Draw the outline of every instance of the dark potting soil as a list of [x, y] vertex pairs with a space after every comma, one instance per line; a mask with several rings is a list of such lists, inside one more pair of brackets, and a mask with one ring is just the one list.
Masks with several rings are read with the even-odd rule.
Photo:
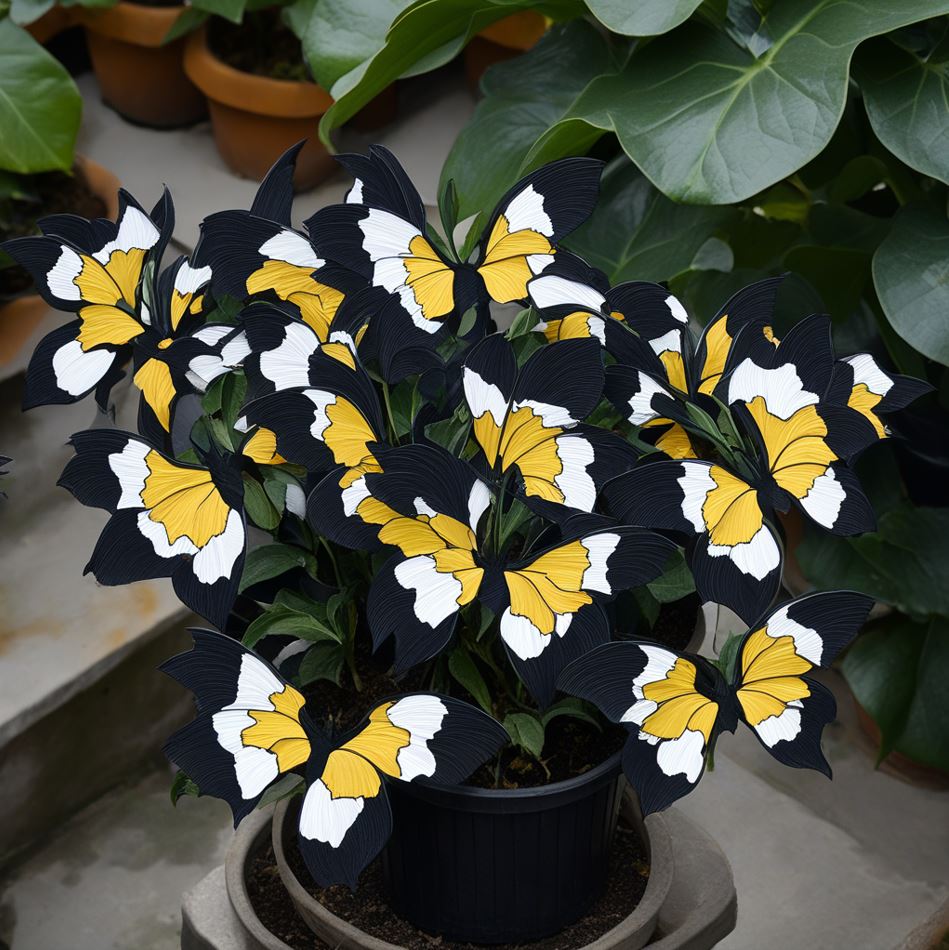
[[[370, 935], [411, 950], [470, 950], [474, 945], [453, 943], [420, 931], [393, 913], [388, 907], [383, 886], [380, 859], [372, 862], [361, 877], [358, 891], [354, 893], [342, 885], [319, 889], [312, 882], [295, 845], [287, 848], [287, 858], [294, 873], [312, 895], [337, 916]], [[629, 915], [643, 897], [649, 874], [643, 843], [635, 831], [621, 824], [617, 830], [610, 858], [610, 868], [606, 891], [586, 916], [557, 935], [524, 946], [541, 950], [570, 950], [593, 942]], [[296, 912], [279, 876], [272, 849], [270, 845], [252, 861], [248, 883], [248, 890], [253, 907], [267, 929], [296, 950], [313, 950], [326, 947], [306, 926]]]
[[675, 602], [663, 604], [651, 631], [651, 638], [676, 651], [683, 651], [691, 639], [695, 628], [698, 612], [701, 608], [701, 599], [697, 593], [693, 593]]
[[[105, 215], [106, 208], [102, 200], [92, 192], [82, 172], [77, 167], [72, 175], [61, 172], [52, 172], [23, 177], [19, 182], [23, 197], [0, 198], [0, 242], [10, 239], [39, 233], [36, 221], [49, 214], [69, 212], [88, 218], [97, 218]], [[28, 273], [17, 265], [0, 268], [0, 299], [13, 297], [30, 289], [32, 280]]]
[[218, 17], [212, 17], [208, 23], [207, 41], [211, 52], [228, 65], [240, 71], [275, 79], [298, 81], [311, 81], [299, 39], [281, 20], [279, 8], [269, 8], [246, 12], [240, 25]]

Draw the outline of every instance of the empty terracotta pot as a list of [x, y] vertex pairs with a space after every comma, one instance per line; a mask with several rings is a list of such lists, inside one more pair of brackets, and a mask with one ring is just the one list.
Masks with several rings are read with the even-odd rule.
[[123, 116], [131, 121], [158, 128], [172, 128], [191, 124], [204, 117], [207, 111], [205, 99], [184, 73], [183, 62], [185, 37], [164, 45], [162, 41], [185, 8], [181, 6], [160, 7], [139, 5], [122, 0], [110, 9], [81, 8], [77, 19], [85, 26], [91, 59], [103, 100]]
[[219, 153], [230, 168], [242, 177], [261, 180], [275, 160], [289, 147], [302, 139], [308, 139], [297, 159], [295, 182], [297, 189], [305, 190], [332, 174], [338, 167], [316, 136], [318, 118], [328, 110], [334, 100], [316, 83], [268, 78], [237, 70], [216, 57], [207, 46], [206, 29], [202, 28], [188, 38], [184, 60], [186, 73], [208, 99], [214, 136]]
[[481, 76], [491, 65], [513, 58], [531, 48], [547, 30], [549, 23], [545, 17], [535, 11], [526, 10], [516, 13], [497, 21], [484, 29], [468, 43], [465, 49], [465, 67], [468, 86], [473, 95], [478, 95]]
[[[0, 367], [4, 367], [14, 359], [51, 309], [38, 293], [32, 292], [5, 302], [0, 302]], [[118, 190], [121, 183], [113, 173], [89, 159], [77, 155], [75, 165], [84, 175], [91, 191], [102, 201], [106, 209], [106, 216], [114, 220], [118, 213]], [[56, 208], [49, 211], [70, 212], [71, 208]]]

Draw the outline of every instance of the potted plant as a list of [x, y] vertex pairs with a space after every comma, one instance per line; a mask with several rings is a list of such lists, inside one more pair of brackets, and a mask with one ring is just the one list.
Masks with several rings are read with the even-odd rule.
[[513, 58], [533, 47], [551, 23], [540, 13], [533, 10], [523, 10], [492, 23], [480, 31], [466, 46], [464, 52], [465, 73], [469, 89], [474, 94], [478, 93], [482, 76], [490, 66]]
[[[868, 528], [871, 513], [848, 461], [878, 437], [875, 428], [854, 408], [823, 317], [805, 319], [777, 343], [770, 324], [776, 281], [754, 284], [727, 302], [694, 345], [683, 305], [662, 285], [636, 281], [610, 287], [602, 274], [560, 248], [596, 203], [601, 165], [585, 158], [550, 163], [512, 185], [494, 210], [476, 221], [459, 249], [453, 240], [460, 199], [451, 185], [440, 194], [442, 235], [427, 223], [421, 198], [392, 154], [377, 147], [341, 160], [355, 178], [345, 203], [323, 208], [298, 232], [290, 225], [295, 148], [273, 167], [249, 211], [224, 211], [207, 217], [194, 256], [157, 271], [173, 212], [167, 195], [150, 213], [127, 196], [114, 228], [22, 239], [5, 249], [30, 269], [48, 300], [80, 315], [36, 355], [27, 378], [38, 388], [92, 392], [105, 403], [117, 370], [130, 362], [142, 397], [139, 432], [99, 429], [79, 434], [60, 483], [80, 501], [111, 513], [88, 568], [104, 584], [170, 575], [181, 600], [219, 629], [193, 631], [194, 647], [162, 667], [196, 696], [197, 718], [171, 738], [165, 751], [180, 768], [173, 794], [208, 794], [228, 800], [237, 824], [261, 803], [288, 797], [273, 832], [317, 885], [356, 884], [378, 854], [391, 908], [421, 929], [466, 942], [521, 942], [558, 932], [584, 913], [603, 890], [625, 774], [646, 816], [694, 789], [720, 735], [744, 722], [779, 762], [828, 772], [819, 737], [834, 714], [833, 698], [812, 676], [853, 638], [872, 602], [850, 591], [822, 592], [774, 607], [781, 556], [773, 515], [795, 503], [825, 529], [853, 533]], [[692, 626], [676, 643], [660, 641], [663, 601], [678, 604], [694, 589], [736, 609], [749, 624], [713, 661], [685, 652]], [[515, 301], [526, 305], [507, 333], [494, 332], [490, 304]], [[247, 521], [271, 534], [272, 542], [248, 549]]]
[[104, 102], [130, 121], [157, 128], [174, 128], [189, 125], [203, 118], [207, 110], [204, 98], [185, 73], [183, 66], [185, 39], [173, 33], [176, 23], [186, 15], [188, 8], [171, 0], [140, 2], [136, 0], [119, 0], [112, 5], [92, 4], [80, 7], [77, 19], [85, 28], [92, 64]]
[[[307, 140], [297, 156], [296, 187], [305, 191], [332, 173], [337, 166], [313, 133], [321, 117], [332, 104], [332, 97], [311, 78], [311, 60], [304, 55], [307, 24], [296, 12], [296, 6], [275, 5], [257, 9], [247, 9], [235, 20], [213, 15], [189, 37], [185, 57], [186, 73], [208, 98], [216, 146], [227, 165], [241, 176], [260, 181], [279, 156], [296, 142]], [[378, 97], [353, 120], [364, 129], [375, 128], [390, 120], [395, 110], [395, 88], [391, 85], [387, 93]]]
[[[0, 146], [0, 237], [4, 240], [36, 233], [38, 219], [54, 213], [70, 212], [93, 218], [116, 214], [115, 196], [119, 183], [111, 173], [95, 163], [74, 154], [74, 145], [81, 112], [81, 99], [72, 80], [63, 68], [25, 29], [4, 18], [0, 22], [0, 44], [6, 56], [20, 64], [18, 70], [8, 70], [0, 80], [0, 120], [10, 132]], [[48, 306], [33, 289], [29, 274], [0, 252], [0, 368], [12, 361], [48, 311]], [[47, 91], [41, 99], [35, 95], [39, 86]]]

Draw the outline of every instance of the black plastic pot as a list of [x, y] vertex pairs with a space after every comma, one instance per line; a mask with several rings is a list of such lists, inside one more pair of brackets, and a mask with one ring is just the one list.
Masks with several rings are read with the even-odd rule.
[[620, 808], [622, 785], [619, 752], [604, 763], [577, 778], [536, 788], [498, 790], [467, 787], [437, 788], [416, 783], [388, 783], [395, 828], [383, 855], [383, 873], [393, 910], [418, 928], [454, 941], [486, 944], [527, 942], [555, 934], [584, 915], [605, 889], [610, 849]]

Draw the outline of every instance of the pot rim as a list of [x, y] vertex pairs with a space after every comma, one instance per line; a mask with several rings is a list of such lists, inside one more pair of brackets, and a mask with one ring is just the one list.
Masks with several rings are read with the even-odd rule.
[[315, 83], [271, 78], [241, 71], [225, 63], [213, 54], [208, 45], [206, 24], [202, 26], [188, 37], [184, 53], [184, 70], [188, 77], [210, 100], [244, 112], [277, 118], [314, 118], [326, 112], [335, 101], [324, 89]]
[[162, 48], [165, 36], [186, 8], [184, 4], [172, 6], [150, 6], [121, 0], [109, 8], [77, 8], [75, 15], [76, 21], [90, 31], [112, 39], [147, 48]]
[[591, 788], [615, 779], [619, 773], [623, 750], [620, 748], [599, 764], [579, 775], [566, 779], [541, 785], [512, 789], [485, 788], [467, 785], [447, 786], [435, 785], [424, 780], [402, 783], [397, 786], [400, 791], [407, 790], [424, 800], [435, 801], [444, 804], [451, 802], [477, 802], [483, 805], [493, 804], [501, 810], [505, 804], [516, 802], [529, 803], [535, 807], [543, 800], [543, 807], [557, 807], [583, 794], [587, 794]]

